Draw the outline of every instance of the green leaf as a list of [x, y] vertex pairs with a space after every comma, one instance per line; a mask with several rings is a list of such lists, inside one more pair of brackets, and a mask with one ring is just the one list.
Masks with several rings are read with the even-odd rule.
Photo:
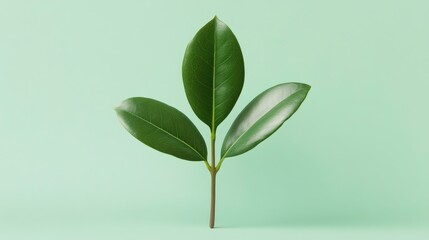
[[235, 104], [241, 92], [244, 81], [244, 65], [242, 53], [237, 39], [227, 25], [216, 17], [201, 28], [197, 33], [187, 47], [183, 61], [182, 70], [182, 75], [187, 98], [194, 112], [202, 121], [208, 125], [213, 133], [217, 127], [227, 116], [231, 111]]
[[299, 83], [285, 83], [273, 87], [263, 92], [254, 99], [246, 106], [233, 123], [224, 140], [221, 152], [222, 158], [235, 156], [246, 152], [250, 150], [267, 138], [279, 128], [299, 107], [304, 100], [307, 94], [310, 89], [310, 85]]
[[202, 136], [191, 120], [178, 110], [166, 104], [149, 98], [136, 97], [130, 98], [122, 102], [120, 106], [115, 109], [123, 126], [136, 138], [143, 143], [157, 150], [177, 157], [182, 159], [196, 161], [205, 161], [207, 158], [207, 150], [206, 145]]

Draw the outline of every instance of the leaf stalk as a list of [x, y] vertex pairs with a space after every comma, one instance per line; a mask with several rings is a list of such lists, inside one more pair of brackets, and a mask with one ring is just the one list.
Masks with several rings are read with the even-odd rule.
[[209, 226], [212, 230], [213, 229], [215, 224], [215, 210], [216, 190], [216, 176], [217, 170], [216, 172], [215, 153], [215, 133], [212, 132], [211, 139], [211, 173], [210, 171], [211, 177], [211, 196], [210, 215]]

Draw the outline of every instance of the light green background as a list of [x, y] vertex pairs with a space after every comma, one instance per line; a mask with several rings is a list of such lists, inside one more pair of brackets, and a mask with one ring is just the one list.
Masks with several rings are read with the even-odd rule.
[[[381, 239], [427, 239], [429, 216], [429, 96], [429, 3], [425, 1], [333, 1], [100, 1], [23, 1], [1, 0], [0, 8], [0, 239]], [[265, 89], [281, 82], [298, 81], [313, 85], [308, 97], [297, 113], [273, 136], [248, 153], [225, 161], [218, 175], [217, 230], [208, 230], [209, 202], [209, 175], [203, 163], [178, 160], [150, 149], [132, 138], [119, 123], [113, 109], [123, 99], [134, 96], [144, 96], [158, 99], [176, 107], [189, 116], [207, 138], [210, 131], [195, 116], [187, 102], [181, 81], [181, 63], [186, 45], [200, 27], [216, 15], [233, 29], [242, 47], [246, 66], [245, 86], [235, 108], [218, 130], [218, 147], [235, 116], [252, 98]]]

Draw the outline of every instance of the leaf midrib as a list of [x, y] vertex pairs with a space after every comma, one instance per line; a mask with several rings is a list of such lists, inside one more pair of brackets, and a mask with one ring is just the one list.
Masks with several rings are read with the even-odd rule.
[[185, 142], [181, 139], [175, 136], [161, 127], [139, 116], [133, 113], [128, 111], [122, 110], [122, 111], [131, 115], [151, 125], [159, 130], [160, 130], [170, 136], [177, 140], [192, 150], [200, 156], [203, 161], [206, 160], [197, 150], [187, 143]]
[[215, 121], [216, 103], [215, 105], [216, 97], [216, 58], [217, 44], [216, 37], [217, 21], [215, 21], [214, 24], [213, 38], [214, 38], [213, 65], [213, 73], [212, 80], [213, 84], [212, 89], [212, 126], [211, 130], [212, 138], [214, 138], [215, 132]]

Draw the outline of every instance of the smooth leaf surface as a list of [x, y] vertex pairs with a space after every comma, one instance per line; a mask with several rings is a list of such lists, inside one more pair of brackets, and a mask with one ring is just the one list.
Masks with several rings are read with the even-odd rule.
[[147, 145], [157, 150], [177, 157], [182, 159], [196, 161], [202, 161], [207, 159], [207, 149], [203, 138], [198, 130], [188, 117], [178, 110], [164, 103], [148, 98], [137, 97], [130, 98], [122, 102], [120, 106], [115, 109], [123, 126], [137, 139]]
[[237, 39], [227, 25], [216, 17], [201, 28], [197, 33], [187, 47], [183, 61], [182, 70], [182, 75], [187, 98], [195, 114], [214, 131], [219, 124], [224, 120], [231, 111], [235, 104], [241, 92], [244, 81], [244, 65], [242, 53]]
[[285, 83], [273, 87], [263, 92], [254, 99], [246, 106], [233, 123], [224, 140], [221, 152], [222, 158], [235, 156], [246, 152], [253, 148], [272, 134], [296, 111], [304, 100], [307, 94], [310, 89], [310, 85], [299, 83]]

